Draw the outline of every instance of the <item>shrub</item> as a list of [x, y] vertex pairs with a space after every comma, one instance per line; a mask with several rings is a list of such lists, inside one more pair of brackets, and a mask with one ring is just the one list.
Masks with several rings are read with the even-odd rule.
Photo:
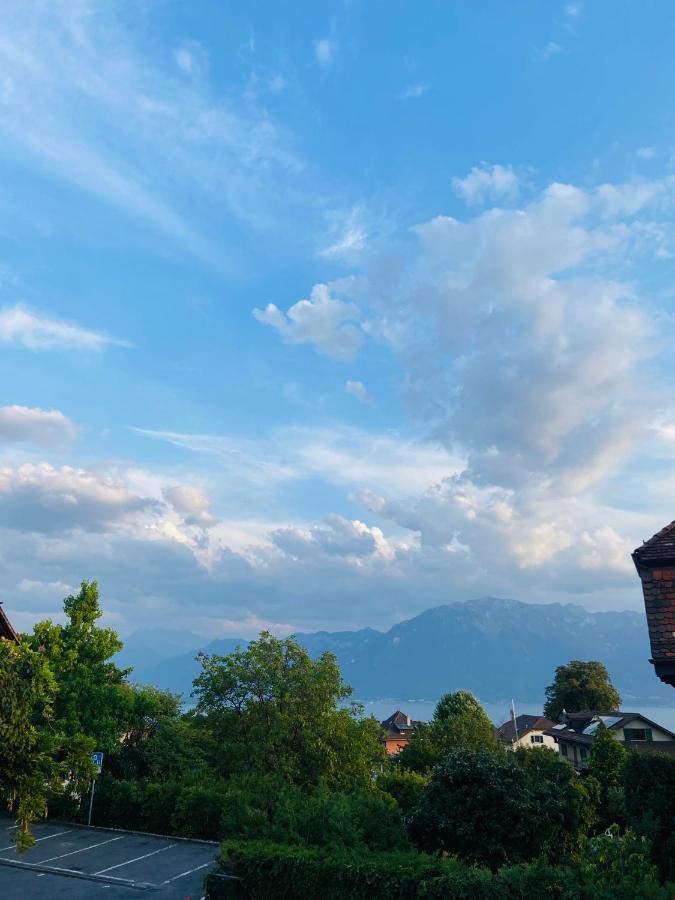
[[633, 752], [629, 754], [624, 770], [624, 784], [627, 825], [639, 835], [648, 837], [652, 846], [652, 858], [664, 877], [675, 879], [675, 758], [661, 754], [642, 754]]
[[[142, 827], [142, 813], [144, 802], [143, 782], [113, 779], [109, 776], [103, 775], [97, 779], [93, 808], [92, 823], [101, 826], [116, 827], [134, 830]], [[82, 816], [86, 815], [89, 800], [87, 796], [82, 805]]]
[[226, 786], [224, 808], [221, 823], [221, 835], [225, 838], [263, 840], [323, 846], [353, 847], [360, 846], [377, 850], [397, 849], [408, 845], [400, 811], [394, 799], [388, 794], [376, 788], [336, 793], [323, 784], [310, 794], [275, 775], [261, 776], [244, 776], [230, 779]]
[[177, 798], [171, 824], [174, 834], [188, 837], [206, 839], [218, 839], [221, 835], [221, 822], [225, 804], [224, 791], [221, 786], [211, 787], [191, 786], [182, 789]]
[[533, 756], [526, 766], [520, 765], [513, 755], [499, 757], [490, 752], [480, 751], [476, 753], [453, 753], [435, 769], [416, 810], [405, 818], [412, 841], [423, 851], [456, 854], [471, 862], [487, 865], [494, 870], [505, 864], [529, 861], [543, 852], [553, 860], [562, 855], [566, 848], [577, 845], [589, 823], [583, 808], [589, 805], [587, 792], [570, 768], [549, 754]]
[[227, 884], [209, 879], [208, 897], [229, 896], [251, 898], [255, 900], [275, 900], [279, 898], [305, 897], [326, 900], [376, 900], [381, 897], [390, 900], [405, 900], [416, 895], [418, 887], [424, 879], [440, 875], [449, 864], [437, 858], [413, 852], [368, 853], [363, 851], [331, 850], [274, 844], [265, 842], [224, 842], [222, 849], [222, 865], [225, 872], [238, 876], [243, 880]]
[[404, 815], [410, 813], [418, 806], [425, 787], [429, 780], [428, 776], [412, 771], [400, 771], [394, 770], [389, 773], [379, 776], [377, 780], [378, 787], [394, 797]]

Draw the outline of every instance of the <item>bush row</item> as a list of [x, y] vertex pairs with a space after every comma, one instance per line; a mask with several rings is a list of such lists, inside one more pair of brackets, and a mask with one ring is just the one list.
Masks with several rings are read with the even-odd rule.
[[208, 899], [237, 898], [249, 900], [291, 900], [295, 898], [320, 897], [324, 900], [405, 900], [416, 897], [462, 900], [521, 900], [525, 897], [543, 896], [560, 900], [672, 900], [674, 886], [660, 885], [656, 871], [648, 861], [649, 845], [645, 840], [629, 834], [623, 838], [602, 836], [588, 841], [578, 865], [554, 867], [540, 860], [502, 868], [495, 874], [488, 869], [470, 865], [455, 858], [443, 858], [415, 852], [368, 852], [339, 849], [332, 850], [258, 842], [225, 842], [222, 847], [221, 874], [233, 875], [239, 880], [226, 880], [217, 873], [206, 880]]
[[362, 847], [376, 851], [408, 848], [401, 810], [392, 796], [376, 787], [349, 792], [335, 792], [322, 785], [310, 793], [275, 776], [240, 776], [225, 780], [213, 779], [210, 785], [184, 785], [170, 781], [163, 783], [115, 779], [103, 775], [97, 784], [93, 824], [218, 840], [229, 838], [272, 841], [323, 846]]

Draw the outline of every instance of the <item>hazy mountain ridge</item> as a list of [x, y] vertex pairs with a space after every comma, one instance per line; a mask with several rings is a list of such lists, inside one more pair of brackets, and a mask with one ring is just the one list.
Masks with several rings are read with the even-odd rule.
[[[650, 653], [644, 614], [629, 611], [592, 613], [575, 604], [531, 604], [489, 597], [434, 607], [381, 633], [369, 627], [358, 631], [302, 633], [295, 635], [313, 657], [327, 650], [337, 654], [345, 680], [353, 686], [355, 696], [365, 699], [387, 697], [436, 699], [443, 691], [465, 688], [487, 702], [512, 696], [530, 700], [543, 699], [544, 687], [551, 682], [555, 667], [572, 659], [598, 659], [607, 666], [628, 707], [632, 701], [673, 702], [668, 688], [657, 680], [649, 661]], [[137, 665], [133, 678], [189, 695], [192, 679], [200, 671], [195, 651], [152, 665]], [[203, 651], [224, 654], [247, 642], [243, 639], [222, 639], [205, 644]]]

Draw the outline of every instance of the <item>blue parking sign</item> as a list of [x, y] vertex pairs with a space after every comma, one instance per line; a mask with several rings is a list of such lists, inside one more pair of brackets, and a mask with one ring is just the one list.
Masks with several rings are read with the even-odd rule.
[[92, 762], [96, 768], [98, 773], [100, 774], [102, 767], [104, 755], [102, 752], [96, 751], [91, 753], [91, 758]]

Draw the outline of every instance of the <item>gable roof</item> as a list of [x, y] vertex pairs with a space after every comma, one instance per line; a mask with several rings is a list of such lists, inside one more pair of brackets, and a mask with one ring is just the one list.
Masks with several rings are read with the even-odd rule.
[[20, 643], [20, 638], [17, 632], [15, 631], [1, 605], [0, 603], [0, 638], [16, 643]]
[[632, 555], [633, 559], [637, 565], [651, 566], [669, 561], [675, 562], [675, 520], [658, 532], [634, 551]]
[[[554, 722], [542, 716], [522, 714], [516, 717], [516, 722], [518, 737], [520, 738], [532, 731], [546, 731], [554, 726]], [[497, 733], [500, 739], [505, 742], [510, 743], [515, 740], [513, 721], [510, 719], [497, 728]]]
[[594, 725], [598, 719], [603, 721], [607, 728], [612, 731], [629, 726], [631, 722], [638, 720], [668, 735], [675, 741], [675, 733], [666, 727], [657, 723], [638, 712], [617, 711], [606, 713], [602, 713], [591, 710], [585, 710], [575, 713], [567, 713], [564, 722], [553, 726], [546, 732], [551, 736], [571, 740], [578, 743], [592, 743], [595, 731]]

